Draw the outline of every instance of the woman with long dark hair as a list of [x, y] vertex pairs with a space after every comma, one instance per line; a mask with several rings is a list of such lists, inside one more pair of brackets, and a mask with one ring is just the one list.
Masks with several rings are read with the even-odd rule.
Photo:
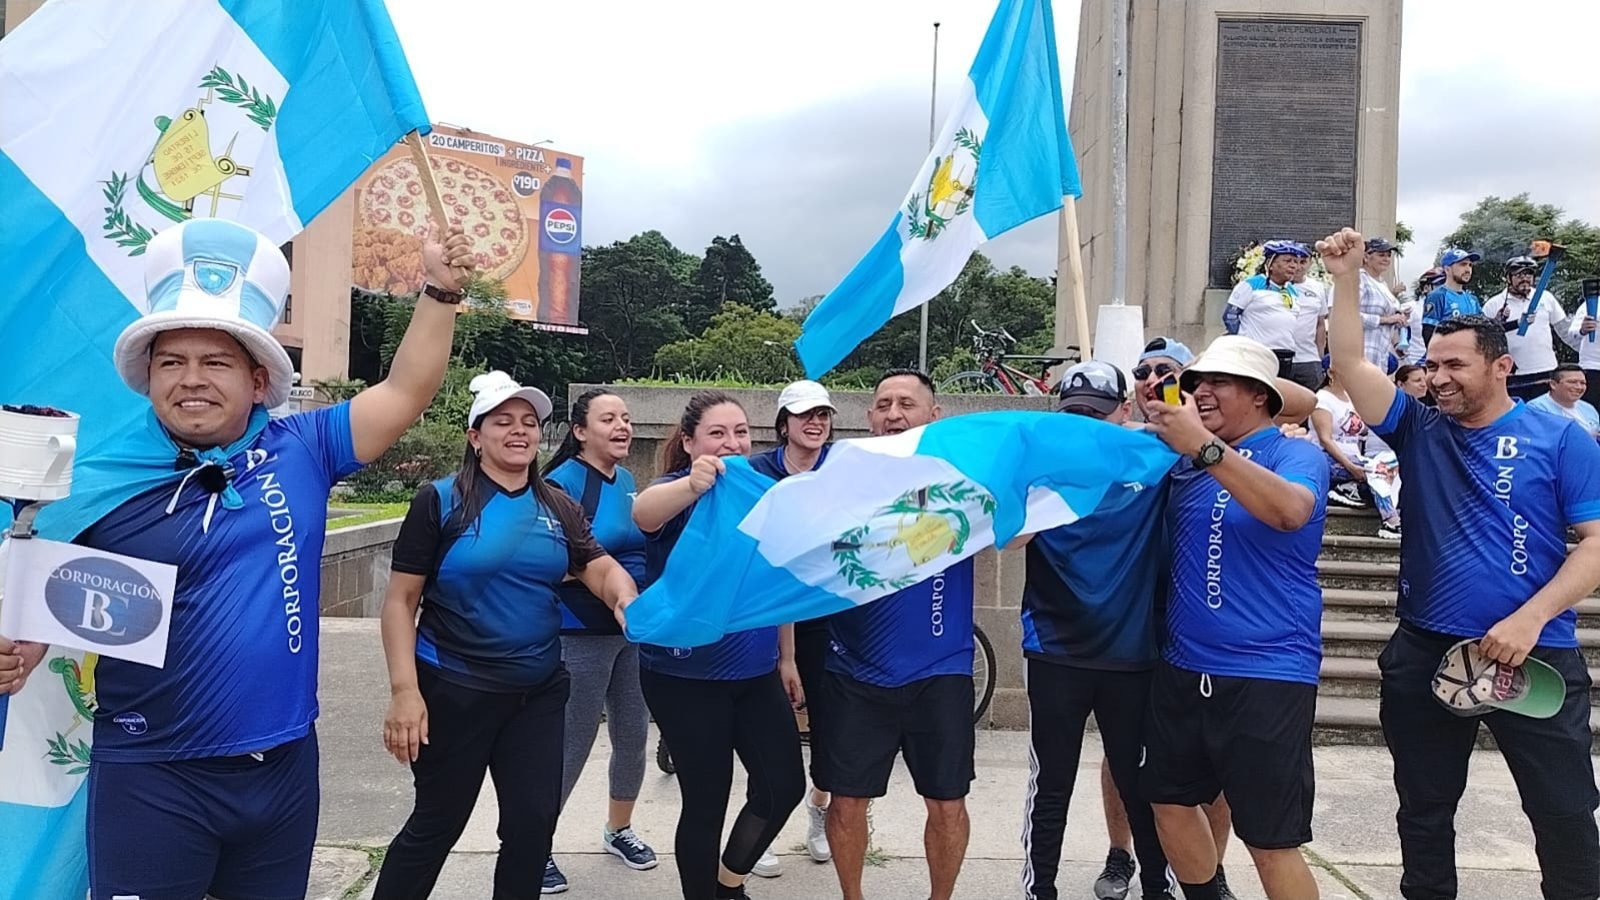
[[[687, 649], [640, 645], [641, 681], [645, 697], [674, 760], [682, 801], [674, 842], [683, 900], [748, 899], [743, 883], [803, 796], [806, 784], [793, 709], [804, 698], [794, 663], [793, 626], [735, 632], [708, 646]], [[726, 468], [720, 457], [748, 454], [751, 436], [745, 411], [730, 395], [715, 391], [696, 392], [662, 447], [663, 476], [637, 496], [632, 515], [647, 537], [647, 579], [660, 575], [698, 500]], [[746, 797], [719, 858], [718, 854], [731, 786], [735, 753], [748, 774]]]
[[[610, 739], [609, 806], [600, 846], [634, 870], [650, 870], [658, 864], [655, 852], [634, 833], [630, 823], [644, 777], [649, 717], [640, 686], [638, 648], [624, 638], [612, 610], [579, 581], [567, 581], [558, 593], [562, 608], [561, 640], [563, 661], [571, 679], [571, 694], [566, 707], [564, 765], [560, 804], [564, 808], [592, 750], [603, 711]], [[641, 590], [649, 584], [645, 579], [645, 537], [632, 520], [635, 478], [621, 463], [629, 456], [633, 435], [630, 414], [624, 399], [608, 389], [594, 388], [575, 398], [570, 410], [570, 432], [544, 469], [544, 478], [578, 502], [598, 543], [626, 569]], [[548, 894], [566, 890], [567, 879], [552, 859], [546, 862], [544, 889]]]
[[[787, 385], [779, 394], [774, 428], [779, 444], [750, 458], [751, 468], [777, 480], [817, 469], [825, 462], [833, 437], [832, 420], [837, 411], [826, 388], [814, 380], [800, 380]], [[825, 739], [826, 712], [820, 708], [825, 701], [821, 687], [831, 640], [827, 616], [795, 623], [795, 658], [804, 693], [809, 735], [812, 786], [804, 802], [808, 820], [805, 849], [814, 862], [823, 863], [832, 859], [826, 832], [826, 814], [830, 794], [815, 787], [819, 748]], [[768, 848], [753, 870], [756, 875], [771, 877], [782, 873], [777, 856]]]
[[413, 770], [415, 809], [387, 851], [374, 896], [380, 900], [428, 897], [449, 853], [471, 816], [486, 771], [493, 779], [499, 804], [501, 849], [493, 881], [496, 897], [532, 896], [540, 892], [539, 860], [548, 859], [560, 802], [564, 721], [569, 681], [560, 659], [558, 588], [566, 574], [575, 577], [613, 609], [634, 599], [638, 590], [626, 570], [596, 543], [577, 503], [539, 478], [535, 466], [541, 426], [552, 410], [548, 397], [536, 388], [522, 387], [500, 371], [473, 378], [466, 450], [458, 472], [419, 489], [397, 538], [381, 624], [392, 695], [382, 734], [388, 751]]

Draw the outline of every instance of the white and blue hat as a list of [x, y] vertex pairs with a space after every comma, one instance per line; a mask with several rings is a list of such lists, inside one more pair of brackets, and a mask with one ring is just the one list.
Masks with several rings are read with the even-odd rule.
[[150, 347], [160, 332], [189, 328], [221, 330], [236, 338], [255, 361], [270, 373], [264, 405], [274, 407], [286, 403], [295, 372], [285, 348], [269, 333], [281, 316], [290, 285], [290, 267], [279, 247], [263, 235], [229, 220], [206, 218], [187, 221], [161, 232], [147, 245], [145, 283], [150, 311], [127, 326], [116, 341], [114, 360], [123, 381], [139, 394], [148, 394]]

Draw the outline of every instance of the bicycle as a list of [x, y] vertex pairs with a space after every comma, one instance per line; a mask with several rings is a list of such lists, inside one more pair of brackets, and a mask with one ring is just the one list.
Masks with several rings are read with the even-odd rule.
[[[994, 675], [997, 663], [993, 644], [980, 626], [974, 624], [974, 707], [973, 720], [975, 725], [981, 723], [992, 702], [996, 687]], [[657, 766], [664, 774], [675, 774], [675, 765], [663, 738], [658, 737], [655, 758]], [[802, 733], [802, 741], [809, 739], [809, 733]]]
[[[973, 347], [981, 369], [962, 371], [944, 380], [937, 389], [942, 393], [998, 393], [1010, 395], [1042, 396], [1050, 393], [1049, 368], [1063, 363], [1075, 363], [1081, 360], [1081, 351], [1077, 345], [1069, 345], [1064, 356], [1030, 355], [1013, 355], [1006, 351], [1018, 341], [1004, 328], [994, 331], [985, 330], [973, 319], [971, 323], [976, 333], [973, 338]], [[1040, 371], [1035, 376], [1007, 361], [1031, 361]]]

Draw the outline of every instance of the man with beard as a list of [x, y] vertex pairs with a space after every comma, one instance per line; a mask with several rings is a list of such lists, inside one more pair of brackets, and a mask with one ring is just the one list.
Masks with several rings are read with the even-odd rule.
[[[1379, 659], [1381, 672], [1380, 719], [1393, 760], [1403, 869], [1400, 891], [1407, 900], [1449, 900], [1456, 897], [1455, 818], [1480, 723], [1488, 726], [1512, 774], [1535, 837], [1545, 899], [1600, 897], [1600, 838], [1594, 815], [1599, 799], [1591, 754], [1590, 678], [1576, 639], [1574, 606], [1600, 583], [1600, 445], [1575, 421], [1538, 412], [1512, 400], [1505, 385], [1513, 367], [1502, 325], [1477, 315], [1441, 322], [1428, 343], [1427, 368], [1437, 408], [1429, 408], [1402, 392], [1362, 356], [1357, 309], [1336, 299], [1330, 329], [1333, 358], [1357, 411], [1396, 453], [1407, 480], [1397, 608], [1400, 624]], [[1431, 684], [1444, 654], [1463, 640], [1475, 640], [1484, 658], [1516, 667], [1532, 656], [1555, 668], [1567, 683], [1564, 703], [1553, 716], [1539, 720], [1500, 709], [1469, 717], [1458, 716], [1438, 702]], [[1358, 232], [1348, 228], [1318, 244], [1330, 272], [1354, 294]], [[1581, 540], [1569, 555], [1566, 542], [1569, 527]]]
[[[1567, 341], [1569, 317], [1557, 298], [1547, 291], [1540, 299], [1537, 309], [1530, 311], [1531, 295], [1540, 264], [1529, 256], [1515, 256], [1505, 263], [1507, 288], [1484, 303], [1483, 314], [1502, 325], [1515, 368], [1508, 385], [1510, 396], [1527, 402], [1545, 394], [1557, 364], [1551, 330], [1558, 330]], [[1525, 334], [1519, 333], [1525, 321], [1527, 325]]]
[[1481, 304], [1477, 296], [1466, 289], [1473, 276], [1473, 265], [1481, 259], [1481, 254], [1453, 247], [1446, 250], [1441, 257], [1439, 267], [1444, 272], [1444, 283], [1428, 294], [1425, 301], [1422, 322], [1425, 342], [1430, 340], [1435, 327], [1455, 317], [1481, 314]]

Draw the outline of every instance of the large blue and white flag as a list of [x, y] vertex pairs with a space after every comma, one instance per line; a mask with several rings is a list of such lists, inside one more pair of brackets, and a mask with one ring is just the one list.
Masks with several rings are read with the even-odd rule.
[[926, 579], [991, 545], [1003, 545], [1016, 535], [1067, 525], [1095, 528], [1094, 514], [1112, 485], [1156, 489], [1178, 457], [1153, 435], [1079, 416], [1034, 412], [993, 412], [958, 416], [892, 436], [841, 441], [818, 470], [774, 482], [738, 458], [727, 459], [727, 471], [698, 503], [660, 578], [626, 609], [627, 633], [631, 640], [673, 647], [701, 646], [734, 631], [811, 619], [864, 604]]
[[1064, 195], [1081, 196], [1078, 172], [1066, 125], [1050, 0], [1001, 0], [950, 116], [885, 233], [837, 287], [806, 318], [796, 348], [809, 378], [821, 377], [894, 316], [921, 306], [954, 281], [978, 246], [1004, 232], [1062, 206]]
[[[288, 241], [409, 130], [426, 129], [429, 120], [386, 10], [380, 0], [193, 0], [148, 4], [114, 0], [51, 0], [0, 41], [0, 269], [6, 280], [0, 317], [8, 358], [0, 373], [0, 402], [54, 405], [80, 413], [79, 456], [91, 455], [109, 437], [140, 426], [149, 404], [123, 385], [111, 362], [114, 339], [144, 308], [142, 253], [153, 235], [189, 217], [225, 217], [244, 223], [278, 242]], [[75, 654], [52, 654], [10, 705], [0, 779], [0, 900], [82, 898], [86, 892], [83, 782], [92, 731], [93, 662]]]

